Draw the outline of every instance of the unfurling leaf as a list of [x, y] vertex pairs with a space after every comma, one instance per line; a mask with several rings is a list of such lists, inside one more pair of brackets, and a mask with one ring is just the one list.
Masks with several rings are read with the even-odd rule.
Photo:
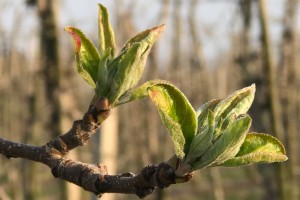
[[82, 31], [74, 27], [66, 27], [65, 30], [66, 31], [71, 34], [75, 44], [75, 53], [77, 66], [77, 70], [87, 83], [93, 87], [94, 88], [96, 88], [97, 72], [99, 61], [100, 59], [99, 54], [97, 50], [91, 41], [86, 37]]
[[148, 93], [150, 98], [155, 105], [161, 117], [163, 122], [167, 129], [170, 134], [174, 144], [175, 153], [179, 158], [183, 158], [188, 151], [188, 150], [197, 130], [196, 114], [193, 108], [188, 101], [181, 91], [174, 86], [169, 84], [157, 84], [148, 88]]
[[212, 110], [215, 114], [217, 119], [220, 118], [224, 120], [233, 113], [235, 113], [237, 117], [238, 115], [245, 114], [249, 109], [254, 99], [255, 91], [255, 86], [254, 84], [250, 86], [237, 91], [232, 94], [225, 99], [219, 102], [217, 106]]
[[148, 88], [158, 84], [173, 85], [169, 82], [164, 80], [150, 80], [152, 81], [148, 81], [140, 86], [136, 88], [135, 88], [131, 91], [130, 91], [124, 95], [119, 99], [118, 105], [131, 102], [134, 101], [140, 100], [145, 98], [148, 97]]
[[282, 162], [288, 159], [283, 145], [278, 139], [272, 136], [267, 134], [257, 133], [247, 133], [245, 140], [240, 149], [237, 155], [231, 159], [228, 160], [224, 163], [220, 165], [224, 166], [231, 167], [251, 164], [261, 162], [267, 163], [278, 162]]
[[247, 115], [243, 115], [238, 117], [235, 121], [228, 125], [228, 126], [216, 141], [209, 148], [205, 153], [198, 161], [191, 164], [194, 170], [218, 165], [223, 163], [227, 160], [233, 158], [238, 152], [244, 140], [251, 123], [251, 118]]
[[221, 100], [213, 99], [202, 105], [197, 111], [198, 127], [198, 131], [196, 132], [200, 133], [202, 131], [206, 128], [209, 110], [212, 111], [215, 107], [220, 101]]
[[185, 162], [191, 165], [196, 159], [201, 157], [207, 150], [212, 144], [212, 142], [215, 126], [215, 117], [213, 112], [209, 110], [208, 112], [207, 119], [208, 123], [205, 130], [203, 131], [202, 131], [195, 136], [192, 142], [189, 150], [187, 155], [185, 159]]
[[102, 55], [102, 56], [99, 62], [97, 74], [96, 90], [96, 94], [98, 98], [106, 97], [109, 91], [110, 86], [108, 84], [108, 71], [107, 66], [111, 55], [110, 54], [111, 49], [106, 49]]
[[98, 3], [99, 8], [98, 19], [98, 33], [99, 51], [101, 56], [101, 58], [105, 51], [106, 51], [109, 49], [110, 49], [109, 56], [109, 60], [113, 59], [115, 54], [115, 40], [114, 33], [112, 27], [110, 23], [109, 16], [107, 10], [103, 5], [99, 4]]
[[109, 76], [109, 82], [111, 86], [111, 90], [109, 96], [109, 100], [113, 106], [121, 96], [127, 91], [134, 87], [140, 79], [143, 72], [147, 57], [149, 53], [152, 46], [164, 28], [164, 26], [159, 26], [145, 31], [139, 34], [132, 39], [127, 42], [121, 51], [119, 56], [112, 61], [108, 66]]

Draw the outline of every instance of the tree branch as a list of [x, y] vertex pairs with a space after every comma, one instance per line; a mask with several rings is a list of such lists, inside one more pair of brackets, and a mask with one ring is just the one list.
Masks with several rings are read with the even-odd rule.
[[71, 129], [63, 135], [59, 136], [42, 146], [34, 146], [13, 142], [0, 137], [0, 153], [8, 158], [21, 158], [43, 163], [51, 169], [53, 176], [75, 184], [86, 190], [94, 193], [100, 196], [104, 193], [115, 193], [136, 194], [138, 197], [143, 198], [152, 193], [155, 188], [163, 188], [167, 187], [171, 184], [178, 182], [178, 178], [183, 180], [179, 182], [185, 182], [191, 179], [190, 174], [178, 177], [175, 172], [176, 168], [169, 163], [161, 163], [157, 165], [150, 165], [142, 169], [140, 173], [136, 175], [132, 173], [124, 173], [120, 175], [108, 175], [106, 166], [99, 164], [96, 165], [78, 162], [65, 157], [69, 151], [79, 146], [85, 145], [88, 141], [92, 134], [94, 134], [104, 120], [109, 116], [110, 110], [109, 102], [105, 99], [99, 99], [91, 104], [88, 110], [85, 114], [82, 120], [75, 121]]

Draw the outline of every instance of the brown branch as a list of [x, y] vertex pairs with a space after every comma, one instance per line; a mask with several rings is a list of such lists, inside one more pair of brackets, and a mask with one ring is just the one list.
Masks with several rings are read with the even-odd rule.
[[[104, 193], [116, 193], [135, 194], [139, 197], [142, 198], [152, 193], [155, 188], [164, 188], [177, 182], [185, 182], [191, 179], [190, 174], [177, 176], [175, 171], [178, 166], [174, 167], [172, 163], [161, 163], [157, 165], [151, 165], [144, 168], [139, 174], [135, 175], [131, 173], [124, 173], [120, 175], [108, 175], [106, 167], [100, 164], [95, 165], [91, 164], [83, 163], [71, 160], [65, 157], [69, 151], [81, 145], [85, 145], [92, 134], [94, 134], [104, 120], [109, 116], [110, 110], [110, 106], [107, 99], [101, 99], [92, 103], [82, 120], [75, 121], [71, 129], [63, 135], [59, 136], [42, 146], [34, 146], [13, 142], [0, 137], [0, 153], [9, 158], [21, 158], [43, 163], [51, 169], [53, 176], [75, 184], [86, 190], [101, 196]], [[172, 162], [177, 160], [173, 157]]]

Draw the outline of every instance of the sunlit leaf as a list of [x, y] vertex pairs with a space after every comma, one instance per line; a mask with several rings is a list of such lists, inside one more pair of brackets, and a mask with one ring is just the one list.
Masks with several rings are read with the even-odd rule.
[[213, 135], [215, 126], [215, 121], [213, 112], [209, 110], [208, 113], [207, 117], [208, 125], [207, 125], [205, 130], [197, 134], [194, 138], [191, 144], [190, 148], [186, 157], [185, 160], [186, 163], [190, 164], [195, 160], [203, 155], [212, 144]]
[[138, 43], [142, 42], [146, 40], [148, 40], [148, 43], [152, 43], [153, 44], [158, 36], [164, 31], [164, 25], [160, 25], [146, 30], [138, 34], [126, 42], [120, 51], [122, 53], [128, 50], [134, 43]]
[[96, 92], [98, 98], [107, 97], [106, 95], [108, 94], [110, 86], [109, 86], [107, 82], [108, 76], [108, 71], [107, 66], [111, 55], [110, 54], [111, 49], [106, 49], [103, 54], [102, 57], [99, 62], [97, 74], [97, 80], [96, 85], [97, 83]]
[[86, 82], [94, 88], [96, 88], [97, 72], [100, 56], [99, 58], [99, 54], [97, 50], [91, 41], [86, 37], [82, 31], [74, 27], [66, 27], [65, 29], [72, 37], [74, 41], [75, 45], [75, 52], [77, 67], [77, 69], [80, 74], [86, 81]]
[[163, 122], [167, 129], [170, 134], [173, 141], [176, 155], [180, 158], [183, 158], [185, 154], [188, 150], [193, 139], [196, 133], [197, 127], [196, 114], [193, 108], [182, 92], [175, 87], [169, 84], [158, 84], [148, 88], [149, 97], [156, 106], [157, 110], [158, 110]]
[[128, 93], [124, 94], [119, 100], [118, 105], [131, 102], [134, 101], [140, 100], [145, 98], [148, 97], [148, 88], [155, 85], [160, 84], [173, 85], [169, 82], [164, 80], [152, 80], [146, 82], [140, 86], [136, 88], [135, 87], [132, 91], [128, 91]]
[[202, 105], [197, 111], [198, 127], [198, 133], [202, 131], [205, 127], [206, 128], [209, 110], [213, 110], [215, 107], [220, 101], [221, 100], [213, 99]]
[[99, 51], [102, 58], [102, 54], [108, 49], [110, 49], [110, 53], [109, 58], [110, 59], [114, 58], [115, 52], [115, 40], [114, 33], [112, 27], [110, 23], [109, 16], [107, 10], [103, 5], [99, 4], [98, 3], [99, 8], [98, 21], [98, 31], [99, 47]]
[[245, 139], [246, 135], [251, 123], [251, 119], [248, 115], [244, 115], [238, 117], [235, 121], [228, 125], [227, 129], [225, 130], [215, 142], [197, 162], [191, 164], [194, 170], [204, 168], [202, 167], [207, 167], [221, 164], [227, 160], [232, 158], [236, 155]]
[[282, 162], [288, 159], [283, 145], [278, 139], [272, 136], [267, 134], [257, 133], [247, 133], [245, 140], [240, 149], [237, 155], [233, 158], [226, 161], [226, 162], [220, 165], [225, 166], [231, 167], [251, 164], [261, 162], [267, 163], [278, 162]]
[[109, 75], [109, 81], [111, 86], [111, 90], [109, 95], [109, 99], [112, 104], [115, 104], [119, 97], [123, 94], [130, 89], [135, 86], [140, 79], [143, 72], [147, 57], [149, 53], [152, 46], [161, 32], [164, 28], [163, 26], [159, 26], [145, 31], [135, 37], [131, 41], [135, 41], [127, 43], [128, 48], [124, 48], [120, 55], [111, 62], [108, 67]]
[[255, 91], [255, 86], [254, 84], [250, 86], [237, 91], [232, 94], [225, 99], [219, 102], [219, 104], [215, 107], [213, 111], [215, 112], [216, 116], [216, 118], [222, 118], [225, 120], [227, 116], [228, 116], [232, 113], [235, 113], [237, 116], [241, 114], [245, 114], [249, 109], [254, 99]]

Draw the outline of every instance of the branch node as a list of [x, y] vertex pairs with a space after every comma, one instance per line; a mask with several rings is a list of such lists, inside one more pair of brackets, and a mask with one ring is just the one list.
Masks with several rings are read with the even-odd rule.
[[160, 189], [165, 189], [163, 188], [169, 187], [169, 185], [176, 183], [175, 180], [176, 177], [174, 169], [169, 165], [168, 164], [163, 162], [164, 163], [160, 163], [157, 167], [157, 171], [156, 175], [157, 183]]
[[149, 195], [153, 192], [155, 188], [153, 187], [149, 187], [147, 188], [137, 188], [136, 193], [137, 196], [142, 199]]
[[149, 165], [145, 167], [141, 172], [141, 173], [143, 176], [143, 178], [149, 182], [150, 182], [151, 178], [155, 173], [156, 171], [157, 165]]
[[99, 177], [95, 182], [95, 188], [97, 189], [97, 193], [95, 193], [98, 197], [98, 195], [102, 196], [103, 192], [104, 193], [112, 187], [112, 185], [104, 178], [107, 176], [99, 176]]
[[107, 175], [108, 173], [107, 166], [103, 164], [99, 163], [97, 163], [96, 166], [98, 167], [99, 171], [100, 174]]

